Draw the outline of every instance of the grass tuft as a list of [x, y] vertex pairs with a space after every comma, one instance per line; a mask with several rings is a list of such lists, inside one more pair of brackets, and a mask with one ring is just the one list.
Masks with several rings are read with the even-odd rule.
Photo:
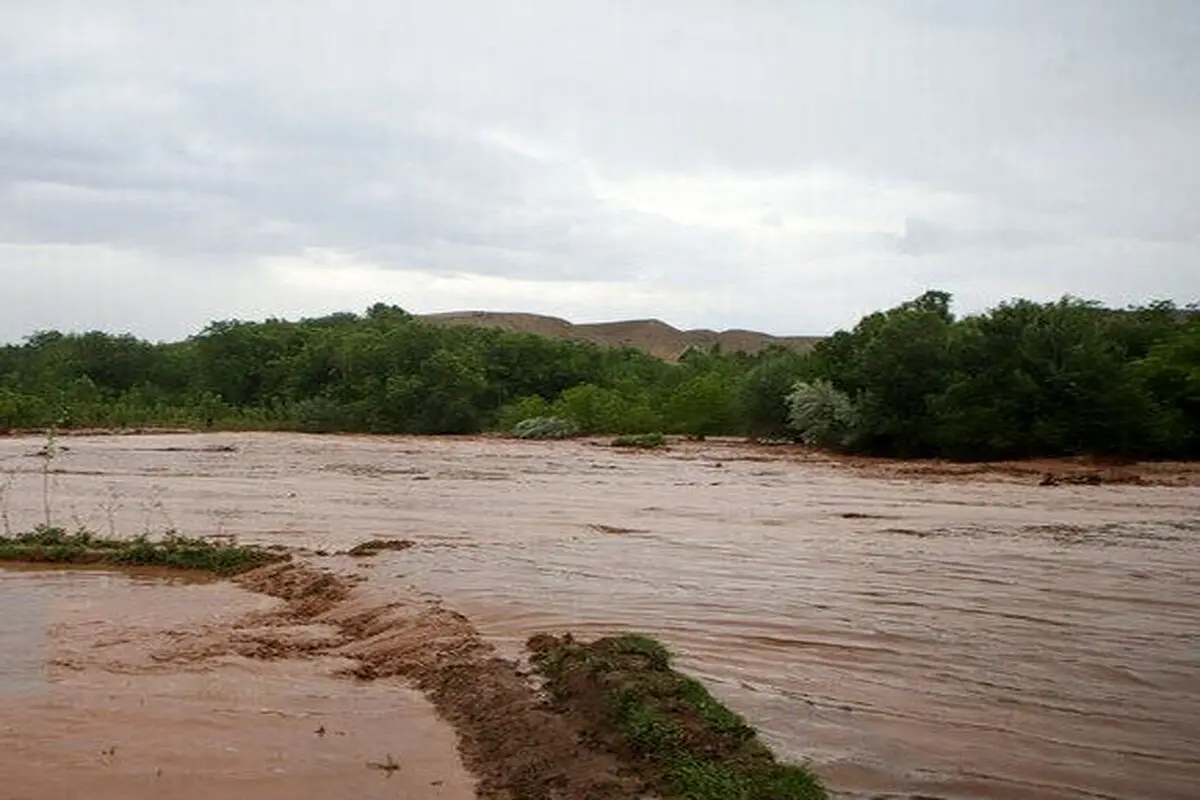
[[630, 634], [581, 644], [568, 635], [562, 637], [536, 636], [528, 644], [535, 669], [545, 679], [548, 692], [561, 711], [577, 720], [590, 740], [596, 741], [624, 758], [656, 793], [671, 800], [826, 800], [827, 794], [818, 778], [805, 767], [780, 763], [741, 717], [713, 698], [700, 682], [672, 669], [669, 651], [652, 638]]
[[152, 539], [145, 535], [132, 538], [101, 537], [85, 529], [72, 533], [60, 527], [42, 525], [30, 532], [0, 537], [0, 561], [60, 564], [102, 564], [124, 566], [152, 566], [205, 571], [224, 576], [233, 575], [285, 559], [286, 555], [257, 547], [215, 542], [206, 539], [185, 537], [170, 531], [160, 538]]

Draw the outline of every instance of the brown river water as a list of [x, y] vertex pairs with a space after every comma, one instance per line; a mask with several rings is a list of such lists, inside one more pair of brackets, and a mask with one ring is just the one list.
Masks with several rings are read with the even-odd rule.
[[[1032, 478], [892, 476], [725, 443], [688, 444], [660, 454], [620, 452], [593, 444], [259, 434], [70, 437], [53, 463], [48, 497], [55, 523], [128, 533], [171, 526], [190, 535], [235, 534], [242, 540], [337, 551], [374, 537], [414, 539], [418, 546], [363, 562], [375, 584], [437, 594], [510, 655], [533, 632], [570, 630], [586, 636], [633, 629], [658, 635], [678, 653], [680, 663], [747, 718], [785, 758], [808, 759], [835, 792], [851, 797], [1038, 798], [1200, 798], [1200, 488], [1123, 485], [1038, 487]], [[139, 663], [130, 624], [157, 631], [198, 614], [227, 614], [263, 599], [221, 583], [172, 586], [94, 573], [0, 572], [0, 597], [47, 598], [47, 648], [60, 665], [0, 712], [0, 773], [32, 782], [23, 797], [63, 797], [71, 769], [31, 769], [29, 763], [72, 765], [116, 776], [109, 797], [129, 796], [137, 780], [219, 776], [256, 797], [325, 797], [311, 783], [317, 774], [359, 797], [415, 779], [425, 788], [400, 797], [470, 796], [453, 756], [453, 735], [402, 685], [351, 684], [314, 662], [220, 663], [197, 672], [119, 667]], [[43, 521], [45, 496], [37, 438], [0, 439], [0, 509], [14, 531]], [[411, 747], [426, 746], [426, 773], [386, 779], [361, 765], [389, 727], [380, 705], [428, 729]], [[92, 744], [127, 728], [133, 740], [154, 744], [118, 771], [127, 747], [103, 756]], [[308, 722], [338, 713], [347, 735], [315, 737]], [[161, 796], [215, 797], [181, 783]], [[93, 749], [71, 761], [65, 754], [85, 739]], [[9, 657], [9, 673], [30, 675], [29, 665]], [[262, 762], [287, 752], [288, 765], [263, 769]], [[259, 694], [234, 702], [247, 683]], [[124, 633], [103, 627], [116, 616]]]

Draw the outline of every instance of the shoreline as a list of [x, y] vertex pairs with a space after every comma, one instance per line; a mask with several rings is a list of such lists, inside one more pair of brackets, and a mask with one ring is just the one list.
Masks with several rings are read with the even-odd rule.
[[[379, 434], [356, 432], [311, 432], [266, 428], [129, 428], [84, 428], [55, 430], [54, 437], [64, 439], [189, 436], [295, 436], [316, 439], [358, 440], [380, 442], [491, 442], [522, 443], [532, 447], [569, 444], [620, 451], [633, 458], [647, 452], [679, 458], [774, 462], [828, 466], [848, 470], [865, 477], [938, 481], [978, 480], [1029, 483], [1042, 486], [1075, 485], [1108, 485], [1173, 487], [1200, 487], [1200, 461], [1144, 460], [1090, 456], [1033, 457], [1017, 460], [956, 461], [932, 458], [907, 459], [839, 453], [797, 443], [763, 443], [740, 437], [718, 436], [696, 439], [680, 435], [665, 436], [665, 445], [648, 450], [613, 446], [614, 436], [580, 436], [562, 440], [524, 440], [496, 432], [457, 435]], [[32, 439], [46, 441], [47, 431], [39, 429], [0, 429], [0, 440]]]
[[[395, 677], [423, 694], [456, 734], [458, 756], [476, 783], [476, 797], [485, 800], [568, 800], [579, 797], [607, 800], [655, 796], [655, 772], [620, 745], [596, 735], [597, 717], [585, 717], [550, 701], [538, 684], [548, 679], [532, 666], [545, 651], [531, 641], [527, 658], [519, 662], [501, 657], [465, 617], [435, 601], [396, 595], [345, 569], [316, 564], [313, 557], [291, 552], [291, 558], [217, 579], [281, 602], [273, 611], [248, 613], [221, 626], [182, 627], [172, 633], [169, 648], [150, 652], [151, 659], [171, 663], [178, 659], [194, 668], [232, 654], [266, 661], [338, 658], [349, 664], [335, 673], [340, 679], [370, 684]], [[0, 569], [67, 571], [85, 568], [119, 574], [137, 572], [146, 568], [111, 563], [53, 564], [42, 561], [6, 560]], [[826, 797], [818, 780], [798, 766], [805, 780], [803, 793], [746, 796], [773, 800]], [[387, 761], [367, 763], [368, 767], [388, 771], [402, 767], [389, 753]], [[705, 798], [713, 795], [688, 791], [662, 797]], [[762, 745], [755, 745], [760, 758], [775, 762]], [[211, 572], [200, 567], [178, 571], [182, 574]], [[717, 704], [727, 719], [741, 719]]]

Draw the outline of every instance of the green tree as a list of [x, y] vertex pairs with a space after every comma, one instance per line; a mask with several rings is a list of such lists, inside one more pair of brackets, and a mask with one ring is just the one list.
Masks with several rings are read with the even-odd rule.
[[765, 355], [760, 361], [741, 376], [735, 391], [740, 431], [754, 438], [791, 438], [793, 434], [790, 424], [787, 397], [797, 381], [810, 376], [814, 372], [810, 361], [796, 353], [776, 351]]

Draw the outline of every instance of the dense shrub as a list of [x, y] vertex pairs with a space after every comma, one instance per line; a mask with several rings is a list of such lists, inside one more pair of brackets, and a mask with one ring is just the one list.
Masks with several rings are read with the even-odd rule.
[[819, 379], [812, 382], [798, 382], [787, 398], [790, 415], [790, 425], [802, 441], [808, 444], [834, 448], [843, 448], [851, 445], [859, 427], [858, 415], [854, 404], [845, 393], [835, 388], [828, 380]]
[[515, 425], [512, 432], [514, 436], [524, 439], [560, 439], [569, 438], [579, 433], [579, 428], [573, 421], [555, 417], [534, 417], [522, 421]]

